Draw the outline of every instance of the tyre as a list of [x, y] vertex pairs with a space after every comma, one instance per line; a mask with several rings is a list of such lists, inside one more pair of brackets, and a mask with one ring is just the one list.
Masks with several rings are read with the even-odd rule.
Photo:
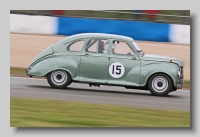
[[72, 81], [71, 82], [71, 77], [66, 71], [62, 70], [57, 70], [50, 72], [47, 76], [47, 80], [50, 86], [54, 88], [65, 88], [69, 85], [70, 85]]
[[170, 93], [173, 89], [173, 84], [171, 79], [168, 75], [164, 74], [156, 74], [154, 75], [149, 79], [148, 84], [148, 88], [150, 91], [152, 95], [159, 96], [165, 96], [169, 94], [169, 91]]

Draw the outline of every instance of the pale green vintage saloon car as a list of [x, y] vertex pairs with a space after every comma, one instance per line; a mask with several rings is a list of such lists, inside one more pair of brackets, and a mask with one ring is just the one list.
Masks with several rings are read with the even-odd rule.
[[84, 33], [70, 36], [56, 43], [49, 47], [37, 56], [30, 64], [26, 70], [27, 75], [31, 77], [34, 76], [41, 76], [46, 78], [51, 87], [56, 88], [65, 88], [73, 82], [86, 83], [92, 86], [108, 85], [117, 86], [122, 86], [126, 88], [149, 90], [154, 95], [164, 96], [171, 92], [182, 88], [184, 76], [183, 72], [184, 66], [184, 61], [180, 59], [172, 57], [152, 55], [144, 53], [137, 45], [133, 39], [129, 37], [117, 35], [97, 33]]

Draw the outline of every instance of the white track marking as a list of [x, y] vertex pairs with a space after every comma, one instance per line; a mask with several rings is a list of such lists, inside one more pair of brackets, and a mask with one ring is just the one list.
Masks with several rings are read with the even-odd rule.
[[[18, 77], [10, 76], [10, 78], [23, 79], [36, 80], [47, 80], [45, 79], [32, 78]], [[176, 91], [175, 92], [179, 91], [177, 92], [190, 92], [190, 90], [178, 90]]]
[[27, 79], [32, 80], [30, 79], [35, 80], [45, 80], [47, 79], [42, 79], [34, 78], [30, 78], [20, 77], [16, 77], [10, 76], [10, 78], [23, 79]]

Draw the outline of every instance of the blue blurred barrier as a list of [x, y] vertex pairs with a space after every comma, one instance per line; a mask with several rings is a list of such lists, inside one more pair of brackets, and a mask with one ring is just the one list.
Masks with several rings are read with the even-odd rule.
[[64, 35], [69, 36], [74, 34], [83, 33], [106, 33], [122, 35], [131, 37], [136, 40], [146, 41], [169, 42], [184, 44], [190, 44], [190, 25], [179, 25], [159, 23], [134, 21], [120, 20], [96, 19], [82, 18], [74, 18], [41, 16], [22, 15], [10, 14], [10, 32], [18, 33], [35, 34], [43, 34]]
[[107, 33], [128, 36], [136, 40], [152, 41], [165, 42], [169, 42], [169, 24], [158, 23], [146, 22], [140, 22], [128, 21], [116, 20], [98, 19], [78, 18], [71, 18], [59, 17], [58, 20], [58, 30], [57, 34], [60, 35], [67, 35], [67, 36], [80, 33]]

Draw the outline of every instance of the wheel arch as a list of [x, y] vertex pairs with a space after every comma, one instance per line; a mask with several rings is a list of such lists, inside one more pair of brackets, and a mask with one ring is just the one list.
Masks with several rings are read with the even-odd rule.
[[169, 77], [173, 84], [173, 90], [175, 87], [175, 83], [176, 83], [174, 79], [173, 79], [171, 75], [165, 72], [156, 72], [151, 74], [147, 77], [147, 79], [145, 85], [145, 86], [148, 90], [148, 85], [149, 81], [154, 75], [161, 74], [167, 75]]
[[63, 70], [67, 72], [70, 76], [73, 81], [72, 77], [73, 79], [72, 74], [68, 69], [64, 68], [55, 68], [53, 69], [52, 69], [46, 72], [46, 74], [45, 72], [43, 76], [46, 77], [47, 77], [48, 74], [56, 70]]

